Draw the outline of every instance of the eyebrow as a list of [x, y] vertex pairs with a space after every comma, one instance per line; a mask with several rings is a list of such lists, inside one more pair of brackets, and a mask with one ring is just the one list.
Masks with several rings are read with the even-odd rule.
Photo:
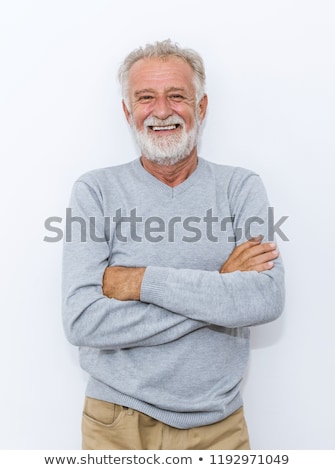
[[[136, 97], [144, 93], [156, 93], [156, 90], [155, 90], [151, 88], [147, 88], [143, 89], [135, 91], [134, 96]], [[166, 88], [165, 92], [176, 92], [176, 91], [185, 93], [185, 89], [180, 87], [171, 87], [167, 89]]]
[[144, 93], [152, 93], [156, 92], [152, 89], [143, 89], [135, 91], [134, 96], [138, 96]]

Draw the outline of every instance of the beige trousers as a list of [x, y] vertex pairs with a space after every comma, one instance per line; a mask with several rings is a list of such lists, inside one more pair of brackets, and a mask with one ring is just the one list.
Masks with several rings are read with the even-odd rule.
[[209, 449], [226, 450], [244, 450], [250, 448], [247, 428], [242, 407], [222, 421], [213, 424], [184, 430], [169, 426], [135, 410], [111, 403], [86, 397], [83, 414], [82, 425], [82, 448], [86, 450], [169, 450], [205, 450]]

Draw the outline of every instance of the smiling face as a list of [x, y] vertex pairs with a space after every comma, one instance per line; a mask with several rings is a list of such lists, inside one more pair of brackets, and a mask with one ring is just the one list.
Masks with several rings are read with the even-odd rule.
[[189, 156], [195, 152], [201, 123], [206, 113], [207, 101], [206, 94], [197, 104], [196, 97], [196, 91], [194, 83], [194, 73], [190, 65], [179, 57], [170, 57], [163, 60], [158, 58], [138, 60], [130, 69], [128, 80], [128, 92], [129, 100], [128, 107], [123, 103], [125, 115], [134, 132], [137, 141], [145, 158], [160, 164], [171, 165]]

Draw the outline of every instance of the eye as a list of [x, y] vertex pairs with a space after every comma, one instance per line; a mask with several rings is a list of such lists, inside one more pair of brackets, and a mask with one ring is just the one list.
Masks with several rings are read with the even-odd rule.
[[170, 100], [171, 99], [174, 101], [181, 101], [185, 98], [180, 94], [171, 94], [170, 96]]
[[139, 101], [145, 102], [149, 101], [153, 99], [153, 96], [151, 95], [143, 95], [139, 97]]

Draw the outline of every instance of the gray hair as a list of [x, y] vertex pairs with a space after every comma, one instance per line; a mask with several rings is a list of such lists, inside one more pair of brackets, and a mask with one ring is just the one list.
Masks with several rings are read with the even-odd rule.
[[202, 58], [197, 52], [192, 49], [182, 48], [176, 43], [174, 43], [169, 39], [160, 42], [158, 41], [153, 44], [148, 44], [144, 47], [140, 47], [129, 54], [120, 66], [118, 75], [121, 86], [122, 96], [128, 108], [129, 106], [129, 99], [128, 78], [130, 69], [138, 60], [143, 59], [159, 58], [160, 59], [165, 60], [170, 57], [178, 57], [182, 59], [190, 65], [194, 72], [193, 82], [195, 87], [197, 101], [200, 101], [204, 95], [206, 77], [204, 65]]

